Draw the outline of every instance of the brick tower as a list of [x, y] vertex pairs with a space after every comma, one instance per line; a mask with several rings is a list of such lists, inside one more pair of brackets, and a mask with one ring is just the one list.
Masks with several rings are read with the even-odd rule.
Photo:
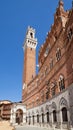
[[28, 83], [35, 77], [36, 69], [36, 53], [37, 39], [35, 37], [35, 29], [31, 28], [33, 27], [28, 27], [26, 34], [26, 35], [23, 48], [24, 50], [24, 61], [23, 76], [23, 91], [26, 85], [27, 86]]

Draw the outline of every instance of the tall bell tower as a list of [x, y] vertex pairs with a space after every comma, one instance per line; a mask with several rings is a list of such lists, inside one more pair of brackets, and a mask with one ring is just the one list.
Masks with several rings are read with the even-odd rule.
[[36, 71], [36, 53], [37, 39], [35, 37], [35, 29], [31, 28], [33, 27], [28, 27], [26, 34], [26, 35], [23, 47], [24, 51], [24, 61], [23, 76], [23, 88], [24, 90], [25, 86], [27, 86], [30, 81], [35, 77]]

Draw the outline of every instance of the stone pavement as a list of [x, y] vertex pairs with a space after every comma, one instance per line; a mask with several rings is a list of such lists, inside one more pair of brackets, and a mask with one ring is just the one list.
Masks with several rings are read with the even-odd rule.
[[0, 121], [0, 130], [14, 130], [14, 129], [11, 125], [10, 127], [10, 123], [7, 121]]
[[39, 127], [33, 126], [17, 126], [16, 125], [15, 130], [48, 130], [48, 128]]

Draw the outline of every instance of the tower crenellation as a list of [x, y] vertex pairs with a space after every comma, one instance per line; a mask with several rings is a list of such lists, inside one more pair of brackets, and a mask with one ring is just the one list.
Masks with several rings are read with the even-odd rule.
[[26, 36], [23, 48], [25, 50], [26, 47], [32, 48], [36, 49], [37, 43], [37, 38], [35, 38], [35, 29], [34, 29], [31, 27], [29, 25], [26, 33]]

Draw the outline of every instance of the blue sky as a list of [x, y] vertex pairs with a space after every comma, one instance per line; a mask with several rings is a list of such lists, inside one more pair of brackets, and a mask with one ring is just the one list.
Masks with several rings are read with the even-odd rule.
[[[54, 14], [58, 5], [58, 1], [60, 0], [0, 0], [0, 100], [10, 100], [14, 102], [16, 102], [21, 100], [22, 92], [22, 84], [23, 66], [23, 59], [24, 55], [23, 50], [22, 48], [26, 32], [28, 25], [29, 25], [36, 29], [36, 38], [38, 39], [37, 54], [37, 58], [38, 56], [38, 51], [41, 45], [42, 44], [43, 44], [46, 37], [47, 32], [50, 30], [51, 24], [53, 24], [54, 16]], [[64, 6], [65, 10], [71, 9], [71, 6], [72, 0], [63, 0], [64, 2]]]

